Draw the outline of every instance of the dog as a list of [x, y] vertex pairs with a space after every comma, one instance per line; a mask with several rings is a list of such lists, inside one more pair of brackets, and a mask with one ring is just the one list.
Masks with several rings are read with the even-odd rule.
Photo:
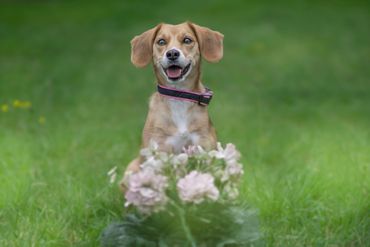
[[[131, 61], [136, 67], [143, 68], [152, 62], [156, 78], [158, 89], [150, 98], [148, 114], [142, 134], [142, 148], [148, 147], [151, 140], [156, 142], [160, 151], [171, 153], [178, 153], [188, 146], [193, 145], [199, 145], [207, 150], [215, 149], [217, 141], [216, 133], [209, 116], [207, 107], [212, 97], [212, 92], [201, 83], [201, 58], [213, 63], [223, 59], [223, 34], [205, 27], [200, 26], [190, 22], [185, 22], [177, 25], [166, 24], [162, 23], [135, 37], [131, 41]], [[125, 174], [139, 171], [143, 159], [140, 155], [128, 165]], [[123, 179], [120, 184], [123, 189], [125, 188]]]

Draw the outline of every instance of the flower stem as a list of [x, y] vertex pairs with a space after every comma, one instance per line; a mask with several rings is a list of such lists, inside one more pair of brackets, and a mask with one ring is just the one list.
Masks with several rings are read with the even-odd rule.
[[180, 217], [181, 225], [185, 233], [186, 237], [188, 241], [191, 245], [192, 247], [196, 247], [197, 246], [195, 241], [188, 226], [187, 226], [186, 222], [184, 209], [179, 206], [173, 201], [171, 199], [171, 204], [175, 207], [178, 212]]

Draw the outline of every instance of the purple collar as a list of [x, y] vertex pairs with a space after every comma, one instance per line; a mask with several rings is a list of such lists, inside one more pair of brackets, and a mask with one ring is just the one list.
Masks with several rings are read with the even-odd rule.
[[184, 100], [192, 102], [197, 103], [202, 106], [207, 106], [210, 102], [212, 98], [213, 94], [213, 93], [210, 89], [206, 88], [206, 92], [202, 93], [197, 93], [186, 90], [181, 90], [174, 88], [166, 87], [158, 84], [157, 87], [158, 92], [162, 95], [176, 99], [180, 100]]

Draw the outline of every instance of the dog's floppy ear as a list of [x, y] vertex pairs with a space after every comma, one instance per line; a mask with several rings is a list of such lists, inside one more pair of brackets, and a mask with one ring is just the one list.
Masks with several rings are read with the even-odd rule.
[[205, 58], [207, 61], [212, 62], [217, 62], [222, 59], [223, 55], [223, 39], [224, 35], [219, 32], [211, 30], [211, 29], [197, 25], [193, 23], [188, 22], [189, 26], [192, 28], [196, 35], [200, 46], [200, 50], [201, 56]]
[[145, 32], [140, 35], [134, 37], [131, 41], [131, 61], [136, 67], [140, 67], [140, 68], [144, 67], [149, 64], [152, 59], [153, 51], [153, 42], [155, 37], [157, 33], [160, 28], [161, 24], [160, 24], [155, 27]]

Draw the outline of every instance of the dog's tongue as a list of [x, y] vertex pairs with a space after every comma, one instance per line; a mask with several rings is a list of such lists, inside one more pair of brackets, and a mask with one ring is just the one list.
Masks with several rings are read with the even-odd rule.
[[177, 78], [181, 76], [182, 69], [180, 67], [174, 66], [172, 66], [168, 68], [167, 71], [167, 76], [170, 78]]

